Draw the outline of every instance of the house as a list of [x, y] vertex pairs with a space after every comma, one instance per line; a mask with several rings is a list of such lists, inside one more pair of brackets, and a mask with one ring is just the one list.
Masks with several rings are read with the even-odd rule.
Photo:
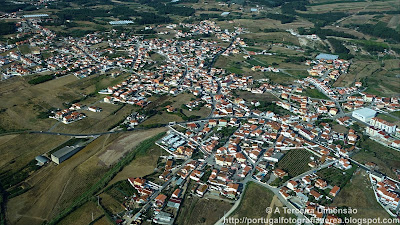
[[102, 108], [98, 107], [91, 106], [87, 108], [89, 109], [87, 110], [94, 112], [101, 112], [102, 110]]
[[275, 169], [273, 172], [275, 176], [279, 177], [277, 178], [282, 178], [288, 175], [287, 172], [284, 171], [280, 169]]
[[128, 182], [133, 186], [143, 187], [145, 184], [146, 183], [146, 179], [142, 178], [138, 178], [140, 177], [136, 178], [128, 178]]
[[292, 190], [297, 189], [295, 188], [299, 185], [298, 184], [296, 181], [290, 180], [287, 185], [288, 188]]
[[181, 189], [177, 188], [173, 193], [171, 197], [175, 198], [179, 198], [181, 194]]
[[310, 192], [310, 195], [314, 197], [316, 199], [314, 200], [318, 200], [317, 201], [321, 199], [322, 195], [317, 192], [316, 191], [312, 189]]
[[206, 184], [203, 184], [199, 185], [199, 186], [196, 191], [196, 193], [199, 197], [203, 197], [206, 192], [208, 188], [208, 185]]
[[339, 192], [340, 191], [340, 187], [336, 186], [334, 186], [329, 193], [331, 196], [336, 197], [336, 196]]
[[163, 194], [159, 194], [155, 199], [153, 205], [156, 207], [160, 207], [164, 206], [165, 202], [166, 202], [167, 196]]
[[321, 179], [317, 179], [315, 183], [315, 186], [321, 189], [323, 189], [327, 188], [327, 182]]

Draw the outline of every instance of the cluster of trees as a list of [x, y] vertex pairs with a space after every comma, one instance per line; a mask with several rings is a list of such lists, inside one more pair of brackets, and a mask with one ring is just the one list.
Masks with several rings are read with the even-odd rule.
[[300, 0], [298, 1], [294, 1], [288, 2], [281, 7], [282, 13], [291, 14], [296, 14], [295, 10], [303, 11], [307, 11], [307, 10], [306, 6], [310, 3], [308, 1]]
[[0, 22], [0, 35], [5, 35], [14, 33], [16, 30], [15, 24], [11, 22]]
[[4, 0], [0, 0], [1, 11], [11, 13], [11, 12], [15, 12], [21, 10], [30, 11], [36, 9], [36, 8], [29, 4], [24, 4], [26, 3], [20, 4], [16, 4], [10, 1]]
[[270, 7], [277, 7], [282, 5], [287, 1], [283, 0], [273, 0], [275, 1], [267, 0], [251, 0], [252, 5], [253, 4], [264, 5]]
[[192, 16], [195, 12], [194, 8], [188, 7], [176, 6], [176, 4], [169, 2], [171, 1], [159, 0], [139, 0], [139, 3], [153, 7], [158, 13], [163, 15], [172, 14], [182, 16]]
[[400, 33], [395, 30], [391, 28], [387, 27], [387, 24], [383, 22], [379, 22], [376, 24], [364, 24], [358, 25], [359, 29], [357, 29], [363, 33], [377, 37], [395, 41], [398, 42], [400, 42]]
[[281, 21], [282, 24], [289, 23], [293, 22], [296, 18], [296, 17], [288, 15], [280, 14], [267, 14], [266, 16], [267, 18]]
[[332, 23], [344, 17], [348, 16], [348, 14], [341, 12], [329, 12], [325, 13], [316, 14], [302, 13], [296, 13], [296, 15], [297, 15], [304, 18], [309, 20], [315, 24], [317, 26], [323, 27], [324, 26], [330, 23]]
[[308, 29], [306, 29], [302, 27], [301, 26], [298, 30], [299, 34], [304, 35], [315, 34], [319, 36], [320, 38], [325, 39], [326, 39], [327, 36], [333, 36], [347, 38], [356, 39], [358, 38], [353, 35], [339, 31], [335, 31], [330, 29], [321, 29], [320, 27], [316, 27]]
[[[390, 10], [388, 11], [380, 11], [380, 14], [400, 14], [400, 10]], [[378, 13], [375, 11], [362, 11], [364, 12], [359, 12], [358, 15], [374, 15]]]
[[287, 62], [298, 63], [306, 61], [307, 58], [303, 56], [290, 56], [283, 61]]
[[342, 41], [332, 38], [328, 38], [328, 40], [331, 44], [336, 54], [337, 53], [339, 56], [339, 58], [344, 59], [350, 59], [354, 57], [353, 55], [349, 54], [350, 52], [350, 50], [345, 47], [342, 42]]
[[195, 13], [195, 9], [194, 9], [190, 7], [185, 7], [175, 6], [171, 4], [164, 4], [166, 5], [160, 4], [154, 4], [156, 5], [152, 5], [158, 12], [158, 13], [166, 15], [167, 14], [172, 14], [182, 16], [188, 17], [186, 16], [191, 16]]
[[361, 41], [356, 43], [360, 45], [367, 51], [370, 52], [382, 52], [386, 49], [388, 49], [388, 46], [386, 44], [374, 42], [372, 41]]
[[34, 78], [28, 81], [29, 84], [33, 84], [34, 85], [45, 82], [51, 80], [55, 78], [53, 75], [42, 75], [44, 76], [40, 76], [36, 78]]
[[91, 6], [106, 5], [113, 5], [113, 2], [110, 0], [93, 0], [89, 1], [85, 0], [66, 0], [63, 2], [74, 3], [81, 6], [87, 7]]

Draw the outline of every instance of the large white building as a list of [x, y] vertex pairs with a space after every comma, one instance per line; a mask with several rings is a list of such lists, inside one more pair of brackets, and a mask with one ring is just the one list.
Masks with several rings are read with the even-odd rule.
[[368, 123], [371, 119], [375, 117], [376, 113], [377, 112], [369, 108], [364, 108], [357, 110], [353, 111], [352, 116], [357, 119], [363, 122], [364, 122]]
[[375, 117], [370, 120], [370, 125], [374, 127], [378, 128], [385, 131], [386, 132], [390, 134], [396, 132], [396, 125], [388, 122], [380, 118]]

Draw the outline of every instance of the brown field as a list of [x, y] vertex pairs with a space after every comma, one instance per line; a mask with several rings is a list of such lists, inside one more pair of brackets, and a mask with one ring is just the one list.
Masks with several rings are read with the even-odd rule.
[[263, 33], [254, 33], [244, 34], [243, 33], [242, 38], [248, 38], [256, 41], [257, 42], [289, 42], [295, 45], [300, 45], [299, 41], [298, 41], [297, 37], [296, 37], [292, 35], [288, 32], [277, 32], [267, 33], [261, 32]]
[[334, 200], [332, 206], [345, 206], [350, 207], [357, 210], [357, 214], [352, 214], [351, 217], [356, 218], [390, 218], [389, 214], [382, 208], [376, 200], [369, 180], [368, 175], [365, 171], [358, 170], [353, 177], [339, 193], [337, 197]]
[[108, 130], [115, 126], [119, 122], [128, 116], [135, 108], [130, 105], [126, 105], [120, 110], [115, 114], [112, 113], [119, 108], [119, 105], [115, 105], [103, 103], [94, 104], [103, 108], [103, 112], [91, 112], [86, 110], [82, 111], [87, 117], [81, 120], [68, 124], [59, 123], [52, 131], [54, 132], [69, 133], [96, 133]]
[[150, 137], [167, 130], [167, 128], [155, 128], [157, 129], [152, 129], [144, 131], [141, 131], [123, 134], [123, 135], [107, 147], [105, 152], [99, 155], [99, 159], [100, 159], [99, 163], [108, 166], [112, 165], [117, 162], [119, 158], [123, 156], [141, 142]]
[[94, 225], [108, 225], [112, 224], [106, 217], [102, 217], [102, 218], [94, 223]]
[[[294, 216], [290, 214], [284, 214], [284, 208], [283, 210], [284, 205], [280, 201], [271, 191], [266, 188], [259, 185], [253, 182], [249, 182], [247, 186], [243, 197], [241, 202], [238, 208], [234, 212], [231, 216], [238, 218], [246, 217], [251, 218], [258, 218], [262, 217], [267, 218], [275, 218], [284, 217], [286, 218]], [[268, 215], [265, 211], [267, 207], [271, 207], [274, 213]], [[279, 213], [275, 210], [279, 207]]]
[[[269, 207], [274, 196], [273, 192], [272, 192], [265, 188], [253, 182], [249, 182], [243, 194], [242, 200], [239, 206], [233, 214], [234, 217], [240, 218], [244, 216], [251, 218], [264, 217], [268, 215], [265, 211], [266, 207]], [[257, 201], [256, 206], [253, 202]]]
[[392, 170], [394, 168], [400, 168], [400, 152], [390, 148], [384, 146], [370, 139], [368, 139], [360, 145], [362, 150], [351, 157], [361, 163], [372, 162], [377, 165], [380, 172], [384, 173], [394, 179], [398, 178]]
[[219, 220], [224, 214], [227, 211], [231, 208], [231, 204], [225, 201], [212, 199], [198, 198], [197, 196], [193, 196], [189, 198], [185, 198], [184, 204], [181, 208], [177, 218], [175, 222], [178, 225], [182, 225], [191, 224], [195, 225], [200, 224], [205, 225], [209, 225], [213, 224]]
[[[40, 224], [44, 219], [48, 220], [55, 216], [63, 209], [68, 206], [81, 194], [89, 187], [99, 180], [103, 174], [107, 171], [108, 167], [104, 165], [104, 160], [109, 160], [114, 161], [116, 157], [106, 158], [100, 158], [103, 154], [109, 150], [110, 143], [126, 143], [131, 134], [134, 138], [130, 138], [129, 146], [133, 148], [142, 141], [160, 132], [162, 128], [124, 134], [110, 135], [101, 136], [95, 140], [79, 152], [66, 161], [57, 166], [50, 164], [43, 170], [39, 170], [43, 175], [39, 176], [34, 174], [29, 182], [33, 188], [21, 195], [9, 200], [7, 207], [7, 217], [11, 224]], [[117, 150], [121, 157], [124, 149], [117, 149], [113, 147], [114, 151]]]
[[344, 126], [337, 124], [336, 124], [332, 126], [333, 131], [334, 131], [342, 133], [347, 133], [348, 129]]
[[[94, 76], [78, 80], [75, 76], [69, 75], [36, 85], [31, 85], [26, 82], [32, 78], [26, 77], [17, 77], [1, 82], [0, 87], [0, 102], [2, 102], [0, 114], [0, 128], [7, 130], [17, 130], [21, 129], [38, 130], [46, 130], [58, 122], [53, 119], [37, 119], [38, 112], [46, 111], [52, 107], [64, 109], [63, 103], [68, 103], [74, 100], [82, 98], [83, 96], [94, 92], [98, 89], [104, 88], [120, 81], [125, 77], [112, 78], [104, 76], [97, 78]], [[88, 98], [84, 103], [89, 104], [97, 102], [101, 97]], [[89, 124], [83, 124], [83, 126], [77, 125], [81, 128], [86, 129]], [[106, 111], [102, 113], [103, 117], [108, 116]], [[69, 129], [74, 130], [70, 128], [75, 125], [71, 123]], [[119, 106], [114, 106], [115, 110]], [[97, 120], [92, 122], [97, 124]], [[101, 128], [99, 131], [105, 130]], [[90, 118], [88, 122], [90, 125]]]
[[160, 156], [164, 155], [168, 155], [168, 153], [167, 153], [159, 147], [155, 146], [154, 148], [148, 150], [148, 154], [144, 156], [141, 156], [135, 159], [120, 172], [116, 175], [112, 181], [110, 181], [110, 185], [118, 181], [126, 179], [129, 177], [143, 177], [154, 172], [155, 169], [157, 165], [157, 161]]
[[120, 203], [115, 199], [111, 196], [104, 192], [100, 194], [101, 201], [103, 206], [113, 214], [121, 213], [124, 209]]
[[2, 143], [0, 146], [0, 152], [3, 156], [0, 160], [0, 167], [3, 172], [7, 170], [15, 171], [19, 169], [24, 166], [38, 155], [42, 154], [56, 147], [64, 142], [69, 139], [69, 137], [61, 136], [38, 134], [21, 134], [17, 135], [9, 135], [1, 137]]
[[160, 123], [163, 124], [174, 121], [178, 122], [182, 122], [183, 120], [181, 117], [175, 114], [168, 113], [166, 112], [162, 112], [162, 114], [157, 114], [146, 120], [141, 124], [143, 125], [160, 124]]
[[248, 102], [250, 102], [254, 100], [261, 101], [266, 101], [270, 102], [280, 100], [273, 95], [269, 93], [258, 94], [254, 94], [250, 92], [244, 91], [238, 91], [237, 93], [239, 96], [240, 97], [244, 99]]
[[235, 23], [230, 23], [227, 21], [217, 21], [217, 24], [221, 26], [222, 29], [231, 29], [235, 26], [237, 26], [240, 24], [241, 27], [246, 27], [249, 31], [254, 32], [260, 32], [260, 28], [262, 30], [267, 29], [274, 28], [286, 30], [287, 29], [294, 29], [300, 27], [311, 27], [314, 25], [310, 22], [302, 19], [301, 18], [291, 23], [283, 24], [279, 21], [274, 20], [266, 18], [262, 19], [258, 19], [256, 20], [250, 19], [235, 19], [233, 22]]
[[392, 96], [398, 94], [398, 87], [400, 84], [400, 80], [396, 76], [397, 72], [395, 68], [399, 68], [398, 67], [399, 60], [393, 59], [384, 60], [383, 66], [380, 61], [361, 59], [353, 59], [353, 63], [350, 67], [349, 73], [343, 75], [335, 82], [334, 86], [351, 86], [354, 81], [361, 81], [365, 78], [367, 79], [367, 83], [362, 86], [368, 86], [367, 93], [374, 94], [380, 96]]
[[59, 223], [60, 225], [81, 224], [89, 224], [92, 220], [92, 214], [93, 212], [93, 217], [94, 219], [104, 214], [100, 207], [94, 202], [88, 202], [76, 210], [66, 217]]
[[[341, 2], [342, 3], [332, 3], [328, 4], [316, 5], [309, 7], [308, 6], [308, 11], [317, 13], [331, 11], [341, 11], [350, 12], [348, 11], [355, 13], [361, 11], [369, 11], [369, 9], [373, 10], [374, 11], [386, 10], [395, 9], [395, 6], [397, 2], [394, 0], [389, 0], [387, 1], [365, 1], [361, 2], [349, 1], [345, 3]], [[323, 2], [321, 1], [313, 1], [316, 2]]]

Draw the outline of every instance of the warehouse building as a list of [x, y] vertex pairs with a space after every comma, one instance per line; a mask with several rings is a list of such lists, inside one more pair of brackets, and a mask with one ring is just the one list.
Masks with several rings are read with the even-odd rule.
[[47, 14], [35, 14], [31, 15], [24, 15], [21, 17], [26, 18], [35, 18], [46, 17], [50, 16]]
[[37, 164], [35, 165], [42, 166], [49, 162], [49, 159], [46, 157], [42, 155], [38, 155], [40, 156], [36, 156], [35, 159], [37, 162]]
[[322, 60], [335, 60], [339, 58], [339, 55], [335, 55], [329, 54], [321, 53], [315, 57], [317, 58], [315, 59]]
[[358, 110], [353, 111], [352, 116], [357, 119], [363, 122], [368, 123], [371, 119], [375, 117], [376, 113], [377, 112], [369, 108], [363, 108]]
[[73, 146], [66, 146], [57, 151], [52, 154], [51, 155], [51, 160], [57, 164], [59, 164], [72, 156], [80, 150], [81, 150], [81, 147]]
[[133, 24], [134, 22], [130, 20], [122, 20], [118, 21], [110, 21], [109, 24], [112, 25], [126, 25]]

